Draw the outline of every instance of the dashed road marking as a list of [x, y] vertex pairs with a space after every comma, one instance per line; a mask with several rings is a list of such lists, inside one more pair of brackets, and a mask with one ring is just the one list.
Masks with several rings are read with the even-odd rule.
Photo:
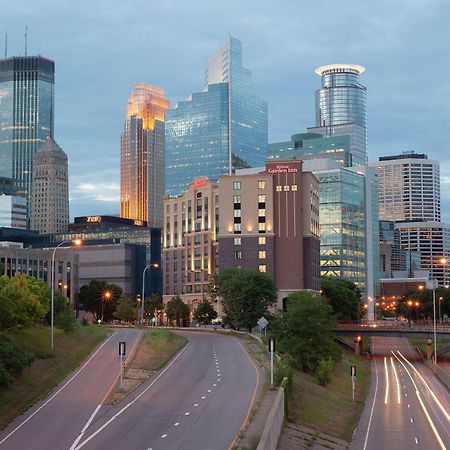
[[210, 393], [211, 391], [211, 389], [210, 389], [206, 392]]
[[185, 415], [186, 416], [190, 415], [190, 413], [188, 412], [186, 412]]
[[418, 439], [419, 438], [415, 437], [415, 441], [418, 446]]
[[163, 437], [163, 439], [167, 437], [167, 434], [163, 434], [161, 437], [162, 439]]
[[216, 387], [217, 385], [218, 384], [213, 384], [213, 387]]
[[198, 403], [196, 403], [195, 402], [194, 407], [198, 407]]
[[173, 425], [176, 426], [177, 426], [181, 423], [177, 422]]
[[203, 396], [202, 395], [201, 399], [205, 399], [207, 397]]
[[411, 423], [415, 422], [413, 420], [413, 418], [410, 418]]

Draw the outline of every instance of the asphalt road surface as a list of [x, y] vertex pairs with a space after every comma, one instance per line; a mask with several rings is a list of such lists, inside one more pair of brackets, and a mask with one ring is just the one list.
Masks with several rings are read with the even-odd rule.
[[[59, 449], [137, 449], [141, 450], [174, 449], [228, 449], [248, 415], [262, 381], [261, 373], [250, 359], [239, 340], [235, 337], [199, 332], [179, 332], [189, 338], [189, 343], [170, 363], [166, 368], [158, 372], [126, 398], [114, 406], [103, 406], [101, 402], [117, 374], [117, 342], [128, 339], [130, 347], [137, 336], [137, 331], [121, 329], [100, 350], [78, 376], [49, 403], [42, 402], [25, 416], [18, 419], [0, 435], [0, 449], [34, 449], [38, 450]], [[20, 424], [36, 411], [35, 415], [19, 429]], [[95, 379], [90, 371], [100, 375]], [[101, 386], [105, 387], [98, 396]]]
[[405, 338], [372, 337], [371, 351], [373, 355], [372, 368], [372, 384], [360, 422], [351, 446], [352, 450], [408, 450], [415, 449], [439, 450], [450, 449], [450, 397], [444, 386], [435, 378], [434, 374], [419, 361], [416, 352]]

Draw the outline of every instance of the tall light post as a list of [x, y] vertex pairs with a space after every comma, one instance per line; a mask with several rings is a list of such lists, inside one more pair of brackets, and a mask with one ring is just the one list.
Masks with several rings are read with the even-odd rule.
[[[436, 278], [432, 277], [427, 281], [427, 288], [432, 288], [433, 300], [433, 324], [434, 346], [434, 363], [437, 364], [437, 343], [436, 320], [436, 293], [435, 291], [437, 286], [437, 282]], [[439, 263], [444, 266], [447, 262], [447, 258], [440, 258]], [[431, 270], [433, 270], [433, 260], [432, 258]]]
[[141, 317], [142, 323], [144, 320], [144, 316], [145, 298], [145, 274], [147, 269], [150, 268], [158, 269], [159, 268], [159, 264], [157, 263], [153, 263], [146, 266], [143, 271], [142, 282], [142, 293], [141, 312]]
[[54, 249], [52, 254], [51, 275], [51, 351], [54, 352], [54, 289], [55, 267], [55, 256], [57, 249], [61, 247], [65, 244], [71, 243], [72, 244], [78, 246], [82, 244], [82, 240], [78, 239], [72, 241], [63, 241], [57, 245]]

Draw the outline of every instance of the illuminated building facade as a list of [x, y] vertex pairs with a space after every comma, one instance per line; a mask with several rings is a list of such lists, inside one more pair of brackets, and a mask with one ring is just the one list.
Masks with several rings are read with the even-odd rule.
[[165, 197], [164, 203], [163, 258], [163, 282], [164, 302], [168, 301], [176, 294], [180, 295], [184, 302], [194, 307], [205, 296], [209, 296], [210, 280], [210, 275], [214, 273], [217, 265], [217, 237], [219, 222], [219, 211], [218, 186], [217, 182], [201, 177], [193, 181], [189, 189], [177, 197]]
[[169, 107], [169, 102], [166, 98], [163, 90], [143, 83], [138, 83], [133, 87], [132, 92], [128, 100], [127, 116], [121, 138], [121, 184], [120, 191], [121, 217], [138, 220], [145, 221], [152, 227], [162, 227], [162, 210], [164, 191], [164, 181], [165, 136], [164, 113]]
[[187, 100], [180, 102], [166, 113], [166, 194], [170, 196], [180, 195], [195, 178], [205, 176], [210, 179], [218, 179], [219, 176], [240, 168], [262, 166], [266, 158], [268, 134], [267, 111], [267, 103], [261, 99], [259, 90], [252, 80], [251, 72], [242, 66], [242, 42], [230, 36], [208, 60], [205, 70], [205, 88], [203, 92], [195, 93]]
[[[29, 208], [31, 196], [32, 172], [32, 158], [48, 137], [53, 137], [54, 127], [54, 77], [55, 65], [53, 61], [40, 56], [0, 58], [0, 177], [13, 178], [16, 187], [17, 195], [25, 197]], [[27, 218], [29, 218], [30, 211], [28, 209]]]
[[317, 178], [310, 172], [304, 172], [302, 160], [267, 160], [266, 167], [240, 170], [232, 175], [224, 175], [219, 178], [220, 216], [219, 223], [219, 268], [241, 267], [247, 269], [255, 269], [268, 274], [274, 280], [278, 290], [278, 301], [277, 308], [285, 307], [285, 300], [289, 293], [305, 289], [319, 291], [320, 287], [319, 199], [319, 186]]
[[333, 64], [317, 68], [316, 73], [322, 77], [322, 87], [316, 91], [316, 125], [307, 129], [312, 133], [319, 133], [327, 137], [346, 135], [350, 137], [352, 160], [352, 165], [367, 165], [367, 122], [366, 99], [366, 87], [359, 83], [359, 75], [365, 71], [364, 67], [353, 64]]
[[36, 230], [41, 233], [46, 234], [58, 233], [66, 231], [69, 221], [69, 192], [68, 159], [65, 153], [53, 139], [47, 138], [44, 144], [33, 157], [32, 191], [31, 200], [31, 229]]

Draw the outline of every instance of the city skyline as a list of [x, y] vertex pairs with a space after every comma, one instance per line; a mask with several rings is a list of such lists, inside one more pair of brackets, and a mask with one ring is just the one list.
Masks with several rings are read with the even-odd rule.
[[[448, 107], [442, 97], [449, 83], [440, 75], [448, 65], [445, 56], [445, 17], [449, 7], [443, 2], [408, 2], [393, 10], [389, 1], [378, 2], [376, 6], [348, 1], [338, 7], [329, 2], [316, 6], [285, 2], [282, 9], [265, 2], [265, 8], [244, 7], [238, 18], [235, 13], [237, 4], [202, 6], [201, 14], [193, 15], [201, 5], [195, 1], [180, 5], [167, 3], [152, 6], [153, 22], [139, 13], [141, 1], [128, 5], [101, 2], [90, 6], [89, 16], [80, 9], [72, 12], [70, 21], [65, 18], [70, 3], [42, 2], [4, 8], [2, 27], [8, 28], [9, 56], [24, 54], [23, 33], [28, 23], [28, 55], [43, 54], [56, 62], [55, 99], [55, 138], [69, 155], [71, 183], [71, 216], [119, 213], [120, 153], [116, 135], [123, 125], [123, 106], [131, 88], [138, 81], [163, 87], [172, 105], [201, 89], [202, 68], [207, 58], [223, 40], [229, 30], [245, 45], [244, 66], [252, 68], [253, 76], [269, 106], [269, 143], [283, 140], [294, 133], [302, 132], [314, 123], [314, 92], [321, 84], [313, 70], [320, 65], [338, 63], [361, 64], [367, 68], [363, 83], [367, 88], [369, 161], [408, 150], [426, 154], [441, 162], [442, 210], [446, 211], [446, 194], [450, 181], [450, 162], [442, 157], [450, 134], [447, 123]], [[317, 21], [303, 21], [301, 29], [297, 26], [299, 17], [315, 17]], [[93, 154], [101, 169], [92, 176]], [[40, 28], [44, 20], [53, 24], [51, 28]], [[149, 58], [142, 58], [142, 52], [147, 52]], [[137, 33], [127, 33], [128, 26]], [[151, 44], [158, 39], [158, 49]], [[84, 75], [90, 66], [89, 79]], [[450, 221], [444, 212], [443, 221]]]

